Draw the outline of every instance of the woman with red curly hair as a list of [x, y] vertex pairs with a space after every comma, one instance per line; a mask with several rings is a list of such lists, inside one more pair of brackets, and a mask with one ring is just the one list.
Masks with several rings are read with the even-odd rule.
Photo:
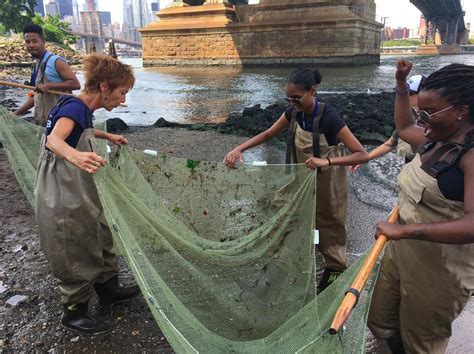
[[105, 160], [96, 153], [96, 138], [106, 139], [115, 144], [126, 144], [127, 140], [123, 136], [108, 133], [95, 129], [93, 125], [93, 112], [101, 107], [110, 111], [125, 101], [125, 96], [135, 83], [132, 67], [109, 57], [98, 55], [91, 55], [84, 60], [85, 83], [84, 88], [78, 97], [61, 97], [58, 103], [50, 112], [42, 141], [35, 188], [36, 206], [35, 210], [39, 230], [41, 246], [50, 264], [61, 293], [64, 310], [61, 322], [63, 326], [83, 334], [95, 335], [108, 331], [108, 326], [93, 318], [88, 313], [88, 304], [95, 290], [99, 298], [99, 304], [107, 306], [130, 298], [140, 293], [137, 286], [126, 288], [119, 286], [116, 258], [112, 251], [112, 236], [105, 220], [102, 208], [92, 175], [105, 165]]

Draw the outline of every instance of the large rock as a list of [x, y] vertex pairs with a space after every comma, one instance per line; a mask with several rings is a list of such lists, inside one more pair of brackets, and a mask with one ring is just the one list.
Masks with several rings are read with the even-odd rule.
[[128, 125], [121, 119], [119, 118], [111, 118], [106, 121], [107, 131], [113, 133], [119, 133], [125, 131], [129, 129]]
[[[329, 94], [323, 95], [318, 99], [335, 107], [346, 122], [351, 131], [362, 141], [367, 142], [383, 141], [392, 134], [394, 129], [393, 116], [394, 96], [390, 93], [381, 93], [379, 94]], [[269, 128], [281, 115], [286, 110], [287, 106], [286, 102], [279, 102], [263, 109], [258, 105], [251, 107], [245, 108], [242, 113], [232, 114], [229, 116], [226, 122], [218, 126], [218, 130], [225, 133], [229, 133], [253, 136]], [[277, 138], [282, 140], [286, 139], [284, 134]]]

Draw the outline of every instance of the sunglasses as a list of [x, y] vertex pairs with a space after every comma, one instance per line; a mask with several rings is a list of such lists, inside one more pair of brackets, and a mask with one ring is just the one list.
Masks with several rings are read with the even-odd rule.
[[411, 108], [411, 112], [415, 119], [420, 123], [427, 124], [431, 124], [431, 117], [455, 107], [456, 106], [451, 106], [444, 109], [438, 111], [434, 113], [430, 114], [424, 110], [420, 110], [419, 108], [415, 106], [415, 107]]
[[299, 98], [285, 97], [285, 99], [288, 103], [293, 104], [301, 105], [303, 99], [309, 91], [307, 91]]

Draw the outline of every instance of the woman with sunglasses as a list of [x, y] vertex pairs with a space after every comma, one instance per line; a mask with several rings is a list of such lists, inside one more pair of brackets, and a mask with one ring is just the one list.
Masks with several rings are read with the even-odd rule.
[[[230, 167], [234, 167], [236, 159], [243, 162], [242, 152], [256, 146], [268, 140], [289, 128], [286, 163], [305, 163], [308, 168], [314, 169], [318, 168], [316, 203], [316, 224], [321, 236], [318, 248], [323, 255], [326, 267], [318, 286], [318, 293], [334, 282], [347, 266], [346, 249], [347, 171], [346, 166], [362, 163], [368, 161], [368, 155], [364, 148], [351, 132], [334, 107], [318, 101], [317, 96], [317, 89], [322, 79], [321, 75], [318, 70], [313, 71], [305, 68], [300, 68], [292, 72], [287, 80], [285, 88], [288, 102], [290, 106], [270, 128], [233, 149], [224, 157], [224, 163]], [[352, 154], [345, 156], [346, 147]]]
[[[451, 333], [451, 324], [460, 313], [467, 302], [474, 288], [474, 149], [474, 66], [451, 64], [431, 74], [426, 80], [418, 98], [418, 106], [410, 112], [409, 96], [406, 86], [406, 79], [412, 67], [411, 63], [400, 59], [396, 70], [397, 91], [395, 105], [395, 121], [397, 130], [403, 140], [419, 148], [413, 161], [404, 166], [398, 177], [399, 195], [398, 203], [400, 215], [398, 224], [378, 223], [376, 235], [384, 234], [391, 240], [387, 244], [372, 300], [368, 324], [377, 338], [385, 339], [394, 353], [444, 353]], [[411, 118], [412, 114], [418, 119], [417, 125]]]

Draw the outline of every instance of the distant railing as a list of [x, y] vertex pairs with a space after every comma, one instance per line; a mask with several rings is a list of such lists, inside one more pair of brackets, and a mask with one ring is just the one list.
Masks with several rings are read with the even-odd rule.
[[400, 53], [416, 53], [418, 46], [395, 46], [393, 47], [382, 47], [381, 50], [381, 54]]
[[118, 48], [117, 47], [116, 52], [119, 57], [125, 57], [129, 58], [142, 57], [142, 52], [141, 50], [127, 49], [122, 48]]
[[[418, 46], [396, 46], [392, 47], [381, 47], [381, 54], [390, 54], [409, 53], [416, 53], [417, 51]], [[462, 52], [474, 52], [474, 45], [461, 45], [459, 46]]]
[[112, 39], [114, 42], [127, 45], [140, 47], [142, 43], [121, 38], [117, 38], [105, 35], [102, 37], [96, 34], [90, 33], [86, 33], [78, 31], [71, 31], [71, 33], [79, 36], [83, 38], [94, 38], [108, 40]]

